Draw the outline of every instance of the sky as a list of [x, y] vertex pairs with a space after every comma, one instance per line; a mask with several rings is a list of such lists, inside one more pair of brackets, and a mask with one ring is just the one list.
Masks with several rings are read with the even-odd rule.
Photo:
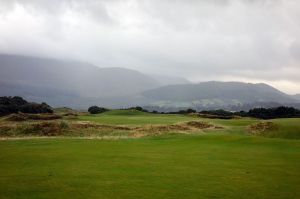
[[294, 0], [84, 0], [0, 0], [0, 53], [48, 57], [62, 59], [71, 59], [89, 62], [101, 67], [123, 67], [137, 70], [144, 73], [183, 77], [193, 82], [200, 82], [212, 80], [225, 81], [265, 82], [289, 94], [300, 93], [300, 0]]

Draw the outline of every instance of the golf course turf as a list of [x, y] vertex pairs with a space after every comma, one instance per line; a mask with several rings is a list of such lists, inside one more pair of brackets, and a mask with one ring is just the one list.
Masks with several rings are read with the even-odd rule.
[[[247, 126], [259, 122], [253, 119], [246, 118], [237, 120], [218, 120], [202, 119], [225, 128], [218, 130], [205, 130], [199, 134], [169, 134], [149, 137], [107, 140], [78, 138], [42, 138], [0, 141], [0, 199], [24, 198], [99, 198], [103, 199], [122, 198], [152, 198], [235, 198], [239, 199], [268, 198], [274, 199], [291, 198], [300, 198], [300, 140], [294, 135], [299, 135], [299, 119], [281, 119], [272, 121], [280, 126], [277, 134], [284, 133], [285, 137], [289, 130], [293, 136], [289, 139], [269, 138], [249, 135], [246, 130]], [[178, 115], [171, 116], [165, 115], [157, 115], [161, 119], [153, 120], [156, 115], [149, 115], [142, 113], [139, 120], [137, 115], [129, 116], [117, 114], [106, 113], [106, 115], [86, 116], [78, 118], [82, 120], [92, 116], [96, 122], [113, 124], [115, 119], [115, 123], [124, 124], [128, 121], [132, 121], [128, 125], [143, 125], [147, 120], [156, 124], [164, 123], [163, 118], [168, 118], [165, 123], [169, 124], [194, 119]], [[285, 131], [281, 130], [289, 123], [294, 127]]]

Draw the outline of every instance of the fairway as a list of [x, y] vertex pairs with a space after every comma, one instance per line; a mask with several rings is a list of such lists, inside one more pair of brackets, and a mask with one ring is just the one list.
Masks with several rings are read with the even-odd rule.
[[235, 136], [206, 135], [206, 136], [163, 137], [153, 139], [125, 140], [113, 141], [61, 139], [49, 140], [3, 141], [0, 144], [1, 155], [0, 176], [0, 192], [1, 198], [125, 198], [250, 198], [300, 198], [300, 143], [295, 141]]
[[101, 114], [89, 115], [80, 116], [78, 120], [86, 121], [86, 120], [95, 122], [103, 124], [126, 125], [135, 125], [156, 124], [171, 124], [179, 122], [189, 121], [193, 119], [194, 118], [183, 116], [185, 115], [171, 114], [158, 114], [146, 113], [134, 110], [113, 110]]
[[[201, 198], [240, 199], [266, 198], [275, 199], [293, 199], [300, 198], [300, 119], [284, 119], [268, 120], [277, 127], [254, 136], [249, 133], [249, 126], [265, 121], [250, 118], [230, 119], [231, 120], [201, 118], [190, 115], [162, 114], [146, 113], [134, 110], [115, 110], [93, 115], [84, 114], [72, 119], [66, 117], [61, 120], [69, 128], [73, 125], [91, 125], [91, 128], [75, 128], [65, 130], [63, 135], [51, 138], [38, 136], [26, 139], [27, 134], [16, 134], [24, 137], [12, 137], [12, 140], [0, 140], [0, 199], [71, 198], [97, 198], [106, 199], [119, 198], [123, 199], [140, 198], [157, 199], [186, 198], [197, 199]], [[158, 129], [164, 127], [182, 128], [189, 121], [205, 122], [195, 124], [211, 124], [213, 128], [200, 129], [187, 133], [170, 130], [156, 134], [150, 133], [141, 138], [130, 137], [130, 132], [125, 129], [142, 129], [150, 125]], [[88, 134], [92, 130], [96, 132], [103, 131], [101, 125], [112, 125], [104, 126], [105, 134], [98, 133]], [[25, 121], [22, 128], [37, 122]], [[5, 125], [7, 121], [3, 117], [0, 124]], [[122, 135], [129, 135], [124, 139], [118, 139]], [[110, 136], [107, 140], [103, 135]], [[75, 133], [80, 131], [80, 137]], [[20, 124], [14, 122], [9, 125]], [[119, 130], [122, 126], [123, 132]]]

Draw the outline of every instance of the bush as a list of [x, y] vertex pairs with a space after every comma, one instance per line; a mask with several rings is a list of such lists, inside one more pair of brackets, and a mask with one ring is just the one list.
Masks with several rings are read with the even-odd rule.
[[24, 105], [22, 105], [19, 109], [19, 111], [25, 113], [53, 113], [53, 111], [50, 106], [45, 103], [40, 104], [34, 103], [28, 103]]
[[61, 121], [59, 125], [61, 129], [68, 129], [69, 128], [69, 124], [65, 121]]
[[253, 117], [264, 119], [284, 118], [295, 117], [300, 117], [300, 111], [292, 107], [285, 107], [281, 106], [283, 107], [271, 108], [267, 108], [269, 109], [263, 108], [258, 108], [252, 109], [248, 112], [248, 116]]
[[97, 114], [102, 113], [108, 111], [108, 109], [101, 107], [95, 106], [91, 106], [90, 108], [89, 106], [88, 112], [91, 114]]
[[0, 97], [0, 115], [8, 115], [8, 114], [21, 112], [26, 113], [53, 113], [53, 111], [51, 107], [48, 104], [44, 103], [39, 104], [37, 103], [32, 103], [28, 102], [22, 98], [17, 96], [13, 97]]
[[137, 106], [135, 107], [131, 107], [127, 109], [124, 110], [135, 110], [143, 112], [147, 112], [149, 111], [143, 108], [144, 107]]
[[221, 109], [219, 109], [217, 110], [202, 111], [199, 113], [204, 114], [206, 114], [220, 116], [228, 116], [226, 117], [230, 116], [232, 116], [235, 114], [233, 113], [232, 112]]

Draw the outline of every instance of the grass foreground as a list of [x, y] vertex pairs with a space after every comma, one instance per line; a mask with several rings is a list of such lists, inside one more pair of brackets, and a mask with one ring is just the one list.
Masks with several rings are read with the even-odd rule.
[[288, 199], [300, 198], [300, 119], [288, 119], [270, 120], [277, 128], [267, 129], [255, 136], [249, 134], [249, 127], [262, 121], [248, 118], [234, 120], [202, 119], [179, 115], [157, 115], [137, 112], [128, 114], [123, 111], [114, 111], [94, 116], [86, 115], [78, 116], [77, 121], [91, 121], [99, 124], [122, 125], [134, 126], [171, 124], [197, 120], [208, 122], [214, 125], [224, 127], [220, 129], [205, 129], [198, 133], [186, 134], [170, 133], [144, 137], [137, 139], [130, 138], [126, 139], [108, 140], [58, 137], [41, 139], [0, 140], [0, 199], [25, 198], [101, 198], [105, 199], [120, 198], [165, 198], [226, 198], [251, 199], [255, 198]]

